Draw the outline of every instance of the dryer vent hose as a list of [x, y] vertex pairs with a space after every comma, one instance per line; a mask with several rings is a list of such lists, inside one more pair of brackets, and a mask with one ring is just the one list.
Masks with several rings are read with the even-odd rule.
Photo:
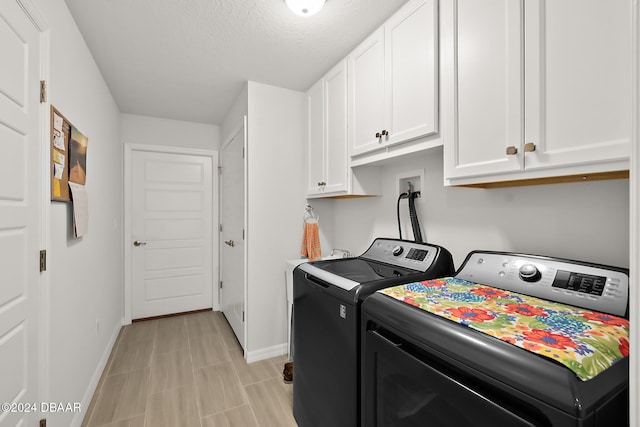
[[415, 242], [419, 243], [423, 243], [423, 240], [420, 228], [418, 217], [416, 212], [415, 203], [415, 198], [419, 197], [421, 192], [414, 192], [410, 191], [410, 192], [403, 193], [398, 197], [397, 202], [397, 219], [399, 235], [399, 238], [402, 239], [402, 231], [400, 217], [400, 201], [403, 199], [408, 199], [408, 204], [411, 223]]
[[401, 193], [397, 200], [397, 219], [399, 235], [399, 239], [403, 240], [402, 239], [402, 231], [400, 219], [400, 201], [405, 198], [408, 198], [408, 193]]
[[419, 243], [423, 243], [423, 240], [421, 232], [418, 218], [415, 207], [415, 199], [421, 194], [418, 192], [413, 192], [409, 194], [409, 211], [412, 227], [415, 242]]

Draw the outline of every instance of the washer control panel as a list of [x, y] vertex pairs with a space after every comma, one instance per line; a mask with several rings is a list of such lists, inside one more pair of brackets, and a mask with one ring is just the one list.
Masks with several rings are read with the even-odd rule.
[[554, 287], [588, 294], [601, 296], [603, 294], [607, 279], [607, 276], [597, 276], [586, 274], [575, 273], [570, 271], [558, 270], [552, 286]]
[[470, 281], [546, 299], [620, 316], [625, 316], [628, 306], [629, 284], [628, 273], [622, 269], [575, 261], [511, 253], [474, 251], [470, 253], [456, 277]]
[[377, 238], [370, 247], [360, 258], [364, 258], [397, 266], [420, 271], [427, 271], [433, 263], [438, 252], [438, 248], [427, 244], [400, 240], [387, 239]]

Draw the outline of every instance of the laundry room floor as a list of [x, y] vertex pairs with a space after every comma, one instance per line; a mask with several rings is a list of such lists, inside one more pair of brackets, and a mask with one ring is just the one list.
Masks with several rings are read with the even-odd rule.
[[250, 364], [243, 359], [242, 350], [224, 316], [219, 312], [204, 312], [135, 323], [122, 328], [84, 420], [82, 427], [121, 427], [166, 426], [170, 427], [297, 426], [292, 414], [292, 384], [283, 384], [282, 371], [286, 355]]

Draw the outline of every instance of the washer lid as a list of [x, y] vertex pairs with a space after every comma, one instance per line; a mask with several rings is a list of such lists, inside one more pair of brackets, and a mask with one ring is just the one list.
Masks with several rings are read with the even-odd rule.
[[391, 278], [395, 278], [417, 273], [417, 271], [363, 259], [361, 258], [348, 258], [346, 259], [330, 260], [313, 262], [300, 265], [298, 268], [315, 277], [327, 283], [348, 291], [362, 284]]

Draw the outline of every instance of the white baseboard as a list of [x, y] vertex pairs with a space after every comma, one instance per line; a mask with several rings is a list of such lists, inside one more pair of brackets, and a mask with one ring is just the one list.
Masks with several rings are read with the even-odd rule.
[[278, 356], [284, 355], [288, 353], [288, 347], [287, 343], [283, 343], [278, 345], [270, 347], [260, 349], [246, 353], [246, 359], [247, 363], [252, 363]]
[[80, 427], [83, 421], [96, 390], [101, 377], [114, 346], [119, 333], [124, 323], [124, 319], [120, 318], [120, 323], [116, 325], [109, 342], [97, 366], [90, 383], [87, 388], [81, 404], [82, 411], [76, 413], [71, 423], [71, 427]]

